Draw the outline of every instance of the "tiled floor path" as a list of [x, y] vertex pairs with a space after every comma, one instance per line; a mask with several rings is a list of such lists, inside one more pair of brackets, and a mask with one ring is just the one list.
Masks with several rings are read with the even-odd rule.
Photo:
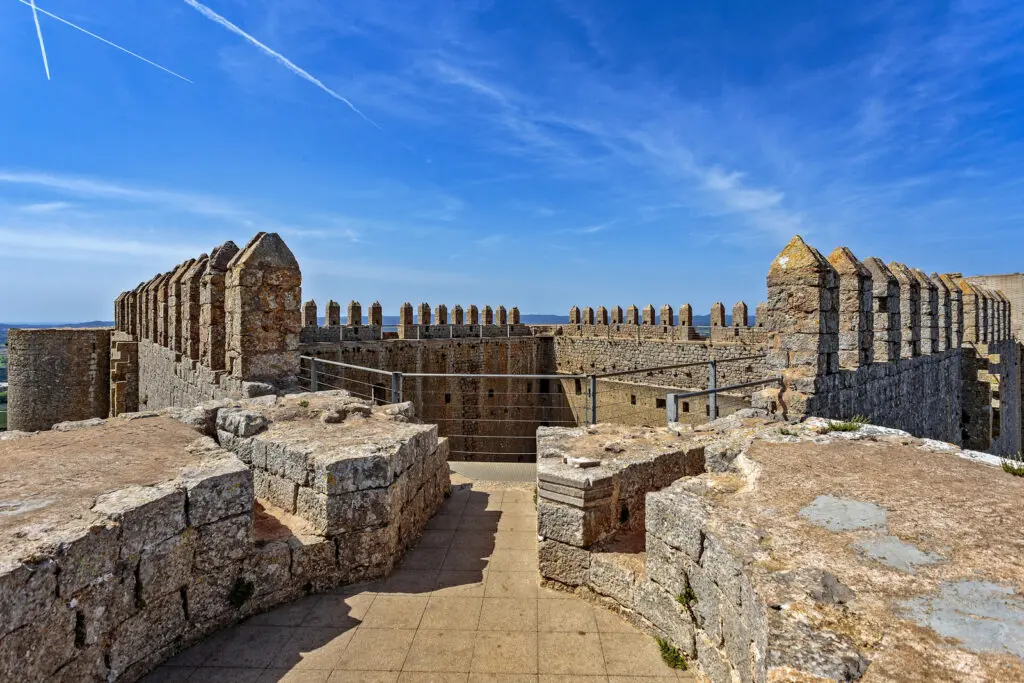
[[153, 672], [146, 683], [181, 681], [212, 683], [356, 683], [546, 683], [696, 680], [690, 673], [678, 672], [663, 665], [655, 642], [612, 613], [564, 593], [538, 588], [536, 518], [532, 489], [462, 485], [454, 493], [394, 574], [384, 581], [342, 588], [330, 594], [314, 595], [256, 617], [205, 640]]

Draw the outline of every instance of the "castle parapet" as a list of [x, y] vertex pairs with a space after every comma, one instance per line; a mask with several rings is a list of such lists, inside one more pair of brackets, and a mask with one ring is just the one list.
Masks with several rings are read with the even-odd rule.
[[260, 233], [232, 259], [227, 272], [225, 310], [228, 333], [227, 344], [228, 369], [233, 377], [243, 381], [286, 382], [297, 375], [299, 368], [298, 350], [300, 327], [301, 272], [294, 256], [277, 233]]
[[740, 301], [734, 305], [732, 315], [732, 327], [749, 327], [748, 310], [747, 303]]
[[666, 304], [661, 307], [660, 312], [660, 324], [664, 326], [674, 326], [674, 315], [672, 306]]
[[921, 298], [921, 355], [931, 355], [939, 352], [939, 303], [937, 287], [923, 271], [915, 268], [911, 270], [918, 280]]
[[347, 310], [347, 314], [346, 325], [349, 327], [356, 327], [363, 324], [362, 308], [360, 303], [354, 300], [350, 300]]
[[325, 325], [328, 327], [340, 327], [341, 323], [341, 310], [339, 302], [332, 299], [330, 299], [326, 305], [325, 318]]
[[901, 358], [913, 358], [921, 355], [921, 296], [920, 285], [914, 273], [904, 264], [892, 261], [889, 265], [890, 270], [896, 278], [899, 286], [900, 294], [900, 313], [901, 329], [900, 346]]
[[318, 312], [316, 301], [311, 299], [303, 304], [302, 313], [302, 318], [301, 323], [302, 327], [319, 327]]
[[201, 279], [200, 292], [200, 364], [213, 371], [222, 371], [226, 369], [226, 341], [227, 337], [225, 303], [228, 267], [232, 260], [239, 252], [238, 246], [229, 240], [213, 250], [210, 255], [206, 270]]
[[712, 305], [710, 315], [710, 327], [726, 327], [726, 317], [724, 304], [720, 302], [717, 302]]
[[182, 348], [181, 353], [192, 360], [198, 361], [200, 357], [201, 303], [202, 278], [208, 266], [209, 260], [208, 254], [202, 254], [193, 264], [185, 274], [181, 280], [182, 320]]
[[841, 368], [854, 369], [871, 363], [874, 354], [873, 339], [872, 306], [873, 282], [872, 273], [845, 247], [839, 247], [830, 254], [828, 261], [837, 272], [839, 283], [839, 310], [838, 323], [839, 363]]
[[381, 326], [383, 325], [383, 309], [381, 303], [375, 300], [371, 305], [369, 311], [369, 319], [368, 321], [370, 325]]

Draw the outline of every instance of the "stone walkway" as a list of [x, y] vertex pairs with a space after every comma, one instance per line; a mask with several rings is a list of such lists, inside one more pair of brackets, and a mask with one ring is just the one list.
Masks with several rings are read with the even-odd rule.
[[474, 484], [458, 486], [416, 546], [406, 554], [399, 568], [385, 581], [345, 587], [332, 593], [310, 596], [244, 622], [185, 651], [144, 679], [148, 683], [183, 681], [210, 683], [485, 683], [623, 683], [627, 681], [696, 680], [692, 673], [674, 671], [662, 662], [655, 641], [610, 612], [570, 595], [538, 587], [536, 517], [532, 488]]

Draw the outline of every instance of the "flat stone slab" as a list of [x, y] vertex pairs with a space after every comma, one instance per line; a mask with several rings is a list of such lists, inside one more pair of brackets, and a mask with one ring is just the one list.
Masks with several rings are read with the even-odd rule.
[[944, 558], [938, 553], [923, 552], [913, 545], [902, 541], [898, 538], [893, 536], [883, 536], [881, 537], [858, 540], [854, 545], [855, 549], [866, 557], [882, 563], [897, 570], [913, 574], [915, 566], [936, 563]]
[[936, 593], [906, 601], [901, 605], [906, 615], [920, 625], [928, 628], [943, 636], [956, 639], [966, 648], [974, 652], [1010, 653], [1024, 660], [1024, 601], [1014, 588], [989, 582], [963, 580], [955, 582], [942, 583]]
[[832, 531], [849, 531], [867, 529], [885, 529], [887, 520], [886, 511], [879, 506], [872, 503], [839, 498], [829, 495], [817, 496], [812, 503], [800, 511], [800, 516], [817, 525], [822, 526]]
[[183, 468], [202, 458], [185, 447], [201, 438], [199, 434], [189, 426], [168, 417], [154, 416], [143, 419], [111, 419], [82, 429], [41, 432], [15, 440], [0, 441], [0, 556], [12, 558], [35, 546], [33, 538], [70, 520], [86, 525], [104, 516], [90, 510], [94, 502], [102, 494], [135, 485], [148, 485], [175, 478]]

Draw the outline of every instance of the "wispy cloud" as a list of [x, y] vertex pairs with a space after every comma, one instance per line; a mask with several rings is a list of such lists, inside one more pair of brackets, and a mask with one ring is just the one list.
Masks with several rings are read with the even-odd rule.
[[[18, 0], [23, 4], [32, 6], [34, 15], [37, 11], [45, 15], [123, 52], [135, 58], [186, 82], [193, 83], [189, 79], [144, 57], [85, 29], [57, 15], [37, 7], [34, 0]], [[43, 57], [47, 72], [47, 77], [49, 80], [49, 68], [46, 59], [46, 55], [41, 32], [39, 26], [38, 17], [36, 17], [36, 26], [39, 37], [40, 45], [43, 50]]]
[[0, 227], [0, 241], [20, 255], [31, 255], [37, 260], [62, 260], [86, 257], [103, 262], [128, 257], [169, 265], [197, 255], [210, 247], [184, 244], [178, 239], [167, 241], [142, 241], [122, 236], [98, 235], [87, 235], [75, 230], [59, 229], [40, 229], [36, 226], [32, 227], [8, 224]]
[[228, 202], [200, 194], [158, 189], [136, 187], [105, 180], [46, 173], [13, 171], [0, 169], [0, 183], [41, 188], [62, 194], [95, 199], [110, 199], [163, 206], [168, 209], [215, 217], [228, 218], [251, 225], [254, 217], [248, 212]]
[[340, 101], [367, 122], [380, 130], [384, 130], [381, 126], [367, 116], [348, 99], [334, 90], [281, 54], [263, 43], [208, 7], [194, 0], [184, 0], [184, 2], [195, 9], [207, 18], [241, 37], [275, 60], [290, 71], [322, 90], [332, 97]]

